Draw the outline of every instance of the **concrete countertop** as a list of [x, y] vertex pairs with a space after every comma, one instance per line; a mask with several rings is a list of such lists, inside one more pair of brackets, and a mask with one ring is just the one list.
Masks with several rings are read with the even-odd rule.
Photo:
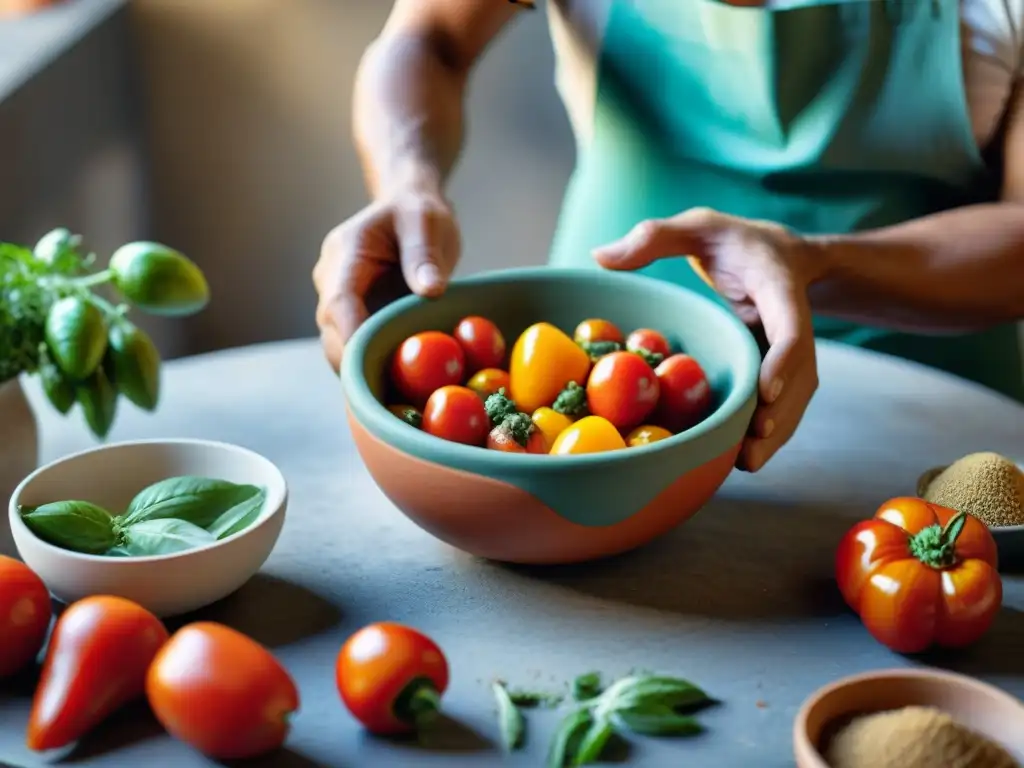
[[[155, 416], [124, 407], [110, 439], [179, 436], [220, 439], [253, 448], [279, 464], [292, 487], [289, 515], [282, 537], [260, 576], [201, 616], [234, 626], [270, 646], [297, 679], [303, 700], [286, 750], [254, 765], [326, 767], [540, 765], [559, 712], [530, 713], [527, 750], [505, 759], [496, 748], [498, 730], [488, 682], [500, 676], [514, 685], [558, 690], [575, 675], [597, 668], [611, 678], [637, 667], [688, 677], [723, 702], [703, 717], [708, 733], [690, 740], [636, 739], [628, 765], [779, 768], [792, 765], [791, 728], [799, 704], [816, 688], [841, 676], [874, 668], [928, 664], [964, 671], [1024, 696], [1024, 579], [1006, 576], [1004, 609], [990, 635], [969, 651], [905, 659], [878, 645], [843, 606], [832, 579], [833, 548], [846, 528], [890, 497], [913, 492], [917, 472], [975, 450], [990, 449], [1021, 459], [1024, 408], [975, 386], [893, 359], [823, 343], [820, 350], [822, 385], [797, 436], [767, 469], [755, 476], [734, 473], [718, 496], [693, 521], [644, 549], [606, 562], [563, 568], [513, 568], [477, 560], [450, 549], [407, 521], [376, 488], [356, 455], [344, 422], [340, 389], [313, 340], [249, 348], [172, 362], [166, 367], [165, 402]], [[361, 731], [339, 702], [334, 686], [333, 661], [343, 640], [359, 627], [381, 618], [407, 622], [434, 636], [450, 657], [453, 679], [444, 706], [453, 721], [434, 752], [371, 738]], [[161, 733], [143, 706], [118, 716], [80, 744], [72, 756], [78, 765], [189, 768], [214, 764]], [[36, 768], [52, 763], [22, 746], [31, 691], [0, 692], [0, 763]], [[77, 417], [64, 420], [40, 405], [45, 461], [91, 445]]]

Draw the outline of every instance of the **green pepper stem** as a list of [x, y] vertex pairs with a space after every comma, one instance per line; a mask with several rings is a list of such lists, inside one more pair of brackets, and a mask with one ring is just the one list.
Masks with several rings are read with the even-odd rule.
[[109, 269], [105, 269], [93, 274], [73, 279], [74, 284], [87, 288], [101, 285], [110, 281], [114, 276], [113, 270]]
[[956, 551], [956, 543], [966, 524], [967, 514], [963, 512], [959, 512], [948, 521], [944, 527], [934, 524], [923, 529], [911, 537], [909, 542], [911, 554], [925, 564], [936, 569], [949, 568], [957, 562]]

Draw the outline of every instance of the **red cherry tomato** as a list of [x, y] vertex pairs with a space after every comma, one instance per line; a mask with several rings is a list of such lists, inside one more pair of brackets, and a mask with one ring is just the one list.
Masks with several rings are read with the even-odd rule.
[[439, 331], [426, 331], [411, 336], [402, 343], [394, 355], [391, 368], [392, 381], [401, 395], [415, 405], [422, 405], [434, 391], [441, 387], [462, 382], [465, 370], [465, 357], [462, 347], [455, 338]]
[[422, 413], [413, 406], [404, 404], [397, 404], [388, 406], [388, 410], [397, 417], [409, 425], [417, 429], [421, 427], [422, 423]]
[[429, 397], [423, 412], [422, 429], [430, 434], [450, 441], [480, 446], [484, 444], [490, 430], [490, 423], [483, 401], [474, 391], [466, 387], [450, 385], [437, 390]]
[[667, 358], [671, 353], [668, 341], [662, 334], [655, 330], [643, 328], [635, 330], [627, 337], [625, 346], [628, 351], [639, 352], [645, 352], [651, 355], [660, 355], [662, 359]]
[[453, 334], [464, 350], [468, 370], [478, 371], [488, 368], [503, 368], [506, 352], [506, 342], [501, 332], [493, 322], [480, 316], [470, 316], [460, 320]]
[[47, 589], [42, 581], [34, 572], [21, 562], [5, 556], [0, 556], [0, 679], [15, 674], [34, 660], [43, 646], [52, 615], [51, 600]]
[[685, 354], [676, 354], [667, 358], [654, 369], [660, 385], [660, 394], [653, 421], [671, 431], [677, 433], [690, 428], [706, 418], [712, 408], [712, 391], [704, 371], [695, 359]]
[[349, 638], [340, 650], [336, 664], [336, 684], [342, 700], [353, 716], [372, 733], [386, 735], [410, 732], [428, 723], [439, 712], [441, 696], [449, 684], [449, 671], [445, 656], [436, 643], [415, 629], [392, 622], [381, 622], [364, 627]]
[[471, 389], [484, 399], [502, 389], [510, 392], [510, 376], [506, 371], [496, 368], [488, 368], [479, 371], [471, 377], [467, 383], [467, 387]]
[[659, 383], [654, 371], [643, 357], [631, 352], [614, 352], [598, 359], [588, 379], [586, 390], [588, 406], [591, 414], [602, 417], [613, 424], [619, 430], [629, 430], [641, 424], [654, 409], [659, 399]]

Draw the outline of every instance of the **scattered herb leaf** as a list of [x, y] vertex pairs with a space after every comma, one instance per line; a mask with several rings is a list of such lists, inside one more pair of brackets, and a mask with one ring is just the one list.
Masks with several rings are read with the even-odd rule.
[[577, 676], [573, 681], [572, 688], [572, 696], [576, 701], [580, 701], [592, 698], [600, 694], [602, 687], [601, 673], [594, 671]]
[[492, 689], [497, 703], [498, 717], [503, 747], [507, 751], [513, 751], [518, 749], [523, 745], [525, 737], [525, 720], [504, 685], [500, 682], [493, 682]]
[[593, 716], [588, 708], [583, 707], [570, 712], [562, 721], [557, 728], [548, 757], [548, 768], [563, 768], [568, 765], [576, 765], [575, 759], [584, 736], [588, 731], [593, 723]]

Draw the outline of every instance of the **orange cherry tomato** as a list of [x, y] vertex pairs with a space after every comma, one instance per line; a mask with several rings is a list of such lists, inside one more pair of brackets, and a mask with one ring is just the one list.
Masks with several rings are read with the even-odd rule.
[[620, 433], [610, 421], [598, 416], [587, 416], [575, 422], [558, 436], [550, 451], [551, 455], [567, 455], [593, 453], [625, 448], [626, 444]]
[[423, 412], [423, 428], [427, 433], [450, 441], [479, 446], [484, 444], [491, 426], [483, 401], [473, 390], [460, 386], [449, 385], [436, 390], [429, 398]]
[[628, 447], [634, 447], [646, 445], [671, 437], [673, 433], [659, 426], [653, 425], [644, 425], [636, 428], [629, 433], [626, 438], [626, 443]]
[[398, 392], [406, 399], [418, 406], [422, 405], [436, 389], [447, 385], [462, 384], [465, 368], [465, 356], [462, 346], [450, 335], [437, 331], [427, 331], [410, 336], [400, 345], [393, 358], [391, 368], [391, 378]]
[[524, 414], [515, 414], [493, 428], [487, 438], [487, 448], [506, 452], [544, 454], [548, 453], [550, 445], [544, 433]]
[[548, 407], [542, 407], [533, 412], [531, 419], [540, 431], [544, 434], [548, 444], [553, 445], [558, 436], [565, 430], [571, 426], [574, 421], [569, 416], [559, 413], [553, 409]]
[[388, 410], [404, 422], [418, 429], [422, 427], [422, 414], [418, 409], [413, 406], [405, 404], [388, 405]]
[[574, 341], [581, 346], [602, 342], [616, 344], [621, 348], [624, 341], [623, 335], [619, 328], [609, 321], [602, 319], [593, 318], [582, 321], [576, 328], [574, 332]]
[[477, 371], [488, 368], [501, 368], [504, 364], [506, 352], [506, 342], [501, 332], [493, 322], [480, 316], [470, 316], [461, 320], [455, 328], [454, 336], [463, 348], [468, 369]]
[[121, 707], [144, 694], [147, 669], [168, 638], [167, 630], [157, 617], [134, 602], [114, 596], [96, 596], [83, 599], [69, 606], [59, 618], [52, 633], [40, 681], [35, 693], [27, 729], [26, 744], [31, 749], [40, 751], [63, 747], [77, 740]]
[[51, 599], [45, 584], [28, 566], [10, 557], [0, 556], [0, 679], [13, 675], [35, 660], [44, 643], [52, 615]]
[[299, 694], [294, 680], [276, 658], [258, 642], [226, 626], [210, 622], [196, 622], [179, 629], [166, 644], [151, 665], [146, 682], [146, 693], [154, 715], [171, 735], [210, 757], [222, 760], [237, 760], [255, 757], [274, 751], [284, 744], [290, 729], [289, 717], [300, 707]]
[[467, 387], [483, 398], [495, 393], [502, 389], [510, 392], [510, 378], [507, 372], [498, 368], [486, 368], [479, 371], [471, 377], [467, 383]]
[[628, 430], [642, 423], [657, 405], [659, 397], [659, 383], [654, 371], [643, 357], [631, 352], [614, 352], [603, 357], [596, 362], [589, 376], [586, 388], [587, 403], [591, 414], [605, 418], [620, 430]]
[[702, 421], [712, 410], [712, 391], [705, 372], [695, 359], [685, 354], [677, 354], [668, 357], [659, 364], [655, 370], [660, 386], [659, 400], [652, 420], [675, 433], [686, 430]]
[[635, 330], [627, 337], [625, 345], [627, 350], [640, 354], [646, 357], [659, 356], [650, 361], [656, 364], [671, 354], [670, 346], [666, 338], [659, 331], [644, 328]]
[[518, 338], [513, 348], [510, 366], [510, 390], [512, 398], [522, 412], [531, 413], [542, 406], [550, 406], [570, 381], [580, 385], [585, 383], [590, 370], [591, 362], [588, 354], [567, 335], [551, 324], [542, 322], [530, 326]]
[[971, 645], [989, 630], [1001, 606], [1002, 586], [997, 567], [997, 548], [989, 529], [976, 518], [916, 498], [902, 497], [889, 500], [879, 508], [872, 519], [855, 524], [840, 542], [835, 563], [837, 584], [848, 605], [857, 612], [866, 628], [879, 642], [900, 653], [918, 653], [933, 645], [955, 648]]
[[340, 650], [336, 664], [336, 684], [343, 702], [354, 717], [373, 734], [387, 735], [411, 732], [429, 723], [439, 713], [441, 697], [449, 684], [449, 667], [443, 652], [435, 642], [417, 630], [394, 622], [380, 622], [365, 627], [351, 636]]

